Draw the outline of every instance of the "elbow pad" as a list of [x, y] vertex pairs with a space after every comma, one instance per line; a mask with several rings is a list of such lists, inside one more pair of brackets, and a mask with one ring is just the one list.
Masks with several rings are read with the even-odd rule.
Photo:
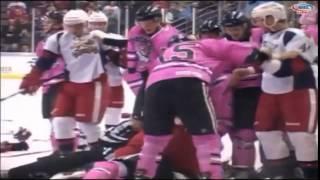
[[41, 70], [46, 71], [44, 70], [49, 70], [53, 65], [56, 62], [57, 58], [49, 57], [39, 57], [39, 58], [36, 62], [35, 64], [37, 68], [39, 68]]

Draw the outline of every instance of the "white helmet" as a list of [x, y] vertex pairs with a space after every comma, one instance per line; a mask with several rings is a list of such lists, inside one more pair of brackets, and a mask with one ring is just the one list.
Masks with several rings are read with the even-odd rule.
[[106, 23], [108, 22], [108, 18], [103, 12], [99, 11], [100, 12], [92, 12], [89, 16], [89, 23], [92, 22], [106, 22]]
[[78, 9], [74, 9], [76, 10], [70, 10], [64, 15], [63, 19], [63, 23], [66, 25], [73, 25], [77, 24], [86, 23], [88, 20], [88, 15], [85, 11]]
[[[275, 2], [268, 2], [257, 6], [252, 10], [251, 15], [252, 18], [259, 18], [263, 19], [265, 27], [271, 28], [280, 20], [286, 20], [287, 18], [286, 8], [282, 4]], [[268, 16], [273, 16], [275, 20], [274, 24], [272, 25], [266, 25], [265, 22], [265, 18]]]

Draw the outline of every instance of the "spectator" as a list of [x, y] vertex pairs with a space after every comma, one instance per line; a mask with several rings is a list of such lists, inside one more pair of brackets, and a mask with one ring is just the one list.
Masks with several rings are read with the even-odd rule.
[[15, 19], [13, 20], [19, 19], [24, 16], [27, 16], [27, 7], [25, 3], [21, 1], [13, 1], [9, 3], [7, 7], [7, 18], [10, 19]]
[[27, 29], [23, 29], [20, 33], [19, 35], [19, 39], [21, 44], [30, 44], [31, 42], [31, 34]]
[[53, 10], [62, 12], [66, 13], [70, 8], [71, 10], [71, 1], [53, 1], [53, 5], [55, 9]]
[[80, 1], [79, 6], [79, 8], [83, 10], [89, 14], [92, 14], [90, 13], [97, 10], [97, 2], [95, 1]]
[[170, 24], [171, 24], [176, 20], [180, 18], [181, 13], [182, 9], [179, 3], [180, 2], [172, 2], [170, 5], [170, 7], [167, 12], [166, 14], [165, 21]]
[[121, 13], [120, 9], [117, 5], [117, 2], [115, 1], [111, 1], [109, 5], [106, 5], [103, 9], [103, 11], [108, 18], [109, 19], [108, 23], [108, 27], [107, 32], [116, 33], [118, 33], [118, 18], [120, 17], [120, 13]]
[[14, 44], [9, 44], [8, 47], [7, 52], [19, 52], [19, 47], [18, 43], [12, 43]]
[[20, 31], [16, 25], [15, 20], [13, 19], [9, 19], [8, 21], [9, 25], [4, 29], [3, 37], [4, 43], [5, 44], [9, 45], [6, 47], [8, 48], [7, 50], [11, 52], [16, 50], [18, 49], [19, 37], [19, 33]]
[[169, 9], [170, 5], [170, 2], [168, 1], [162, 1], [156, 0], [152, 3], [156, 6], [157, 6], [162, 9]]
[[26, 29], [30, 31], [31, 31], [31, 25], [30, 20], [28, 15], [23, 15], [25, 16], [21, 16], [18, 20], [17, 18], [16, 21], [17, 27], [18, 25], [20, 29]]
[[22, 44], [24, 45], [21, 45], [20, 51], [23, 52], [31, 52], [30, 46], [26, 44]]

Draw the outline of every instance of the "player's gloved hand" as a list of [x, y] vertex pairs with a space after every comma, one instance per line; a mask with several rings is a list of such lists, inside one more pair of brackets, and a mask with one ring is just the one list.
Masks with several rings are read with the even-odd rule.
[[100, 30], [94, 30], [90, 32], [89, 35], [90, 37], [96, 39], [100, 39], [100, 40], [107, 36], [107, 33], [104, 32]]
[[265, 61], [270, 60], [271, 58], [270, 52], [268, 50], [264, 49], [254, 49], [251, 54], [247, 57], [245, 62], [250, 64], [252, 63], [261, 65], [259, 64], [261, 64]]
[[127, 45], [127, 39], [121, 35], [112, 33], [106, 33], [100, 30], [94, 30], [89, 33], [89, 37], [92, 37], [90, 38], [101, 40], [104, 45], [107, 45], [121, 47], [126, 47]]
[[32, 94], [36, 92], [40, 87], [41, 85], [41, 81], [42, 71], [35, 67], [33, 67], [30, 73], [29, 73], [23, 78], [21, 83], [19, 89], [23, 90], [23, 93], [21, 94]]
[[127, 143], [128, 141], [136, 132], [133, 125], [133, 121], [129, 120], [125, 121], [124, 121], [113, 127], [107, 130], [104, 134], [104, 135], [100, 137], [100, 141], [102, 142], [103, 146], [108, 146], [114, 148], [116, 148], [123, 145]]

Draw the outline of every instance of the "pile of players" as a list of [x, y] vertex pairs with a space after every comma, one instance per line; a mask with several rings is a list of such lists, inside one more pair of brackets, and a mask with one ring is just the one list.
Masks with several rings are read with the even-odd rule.
[[[318, 174], [318, 157], [315, 130], [317, 126], [317, 84], [314, 72], [317, 67], [317, 16], [300, 19], [306, 31], [288, 27], [286, 8], [281, 4], [274, 2], [267, 2], [253, 8], [250, 20], [240, 12], [231, 12], [222, 19], [221, 26], [209, 19], [202, 23], [197, 37], [183, 35], [175, 28], [162, 22], [161, 10], [153, 6], [143, 7], [136, 12], [136, 25], [129, 30], [128, 38], [113, 34], [102, 32], [106, 29], [107, 19], [101, 12], [94, 12], [89, 15], [80, 10], [71, 10], [62, 17], [55, 13], [49, 13], [46, 20], [48, 37], [38, 54], [39, 58], [29, 74], [22, 81], [21, 88], [27, 93], [34, 93], [43, 83], [47, 87], [43, 97], [45, 117], [50, 119], [52, 126], [52, 137], [55, 153], [47, 157], [40, 158], [35, 162], [9, 170], [9, 178], [48, 178], [60, 172], [70, 171], [74, 173], [61, 173], [54, 177], [80, 177], [86, 179], [126, 179], [177, 178], [215, 179], [232, 178], [240, 179], [261, 178], [316, 178]], [[123, 105], [122, 77], [137, 96], [131, 119], [120, 123], [121, 109]], [[221, 152], [224, 148], [220, 138], [228, 133], [232, 141], [232, 153], [231, 166], [226, 162], [221, 162]], [[73, 152], [77, 143], [73, 129], [77, 125], [86, 136], [90, 150]], [[261, 159], [263, 166], [261, 172], [256, 172], [254, 168], [256, 150], [254, 144], [258, 140], [260, 145]], [[102, 123], [106, 126], [101, 134], [98, 123]]]

